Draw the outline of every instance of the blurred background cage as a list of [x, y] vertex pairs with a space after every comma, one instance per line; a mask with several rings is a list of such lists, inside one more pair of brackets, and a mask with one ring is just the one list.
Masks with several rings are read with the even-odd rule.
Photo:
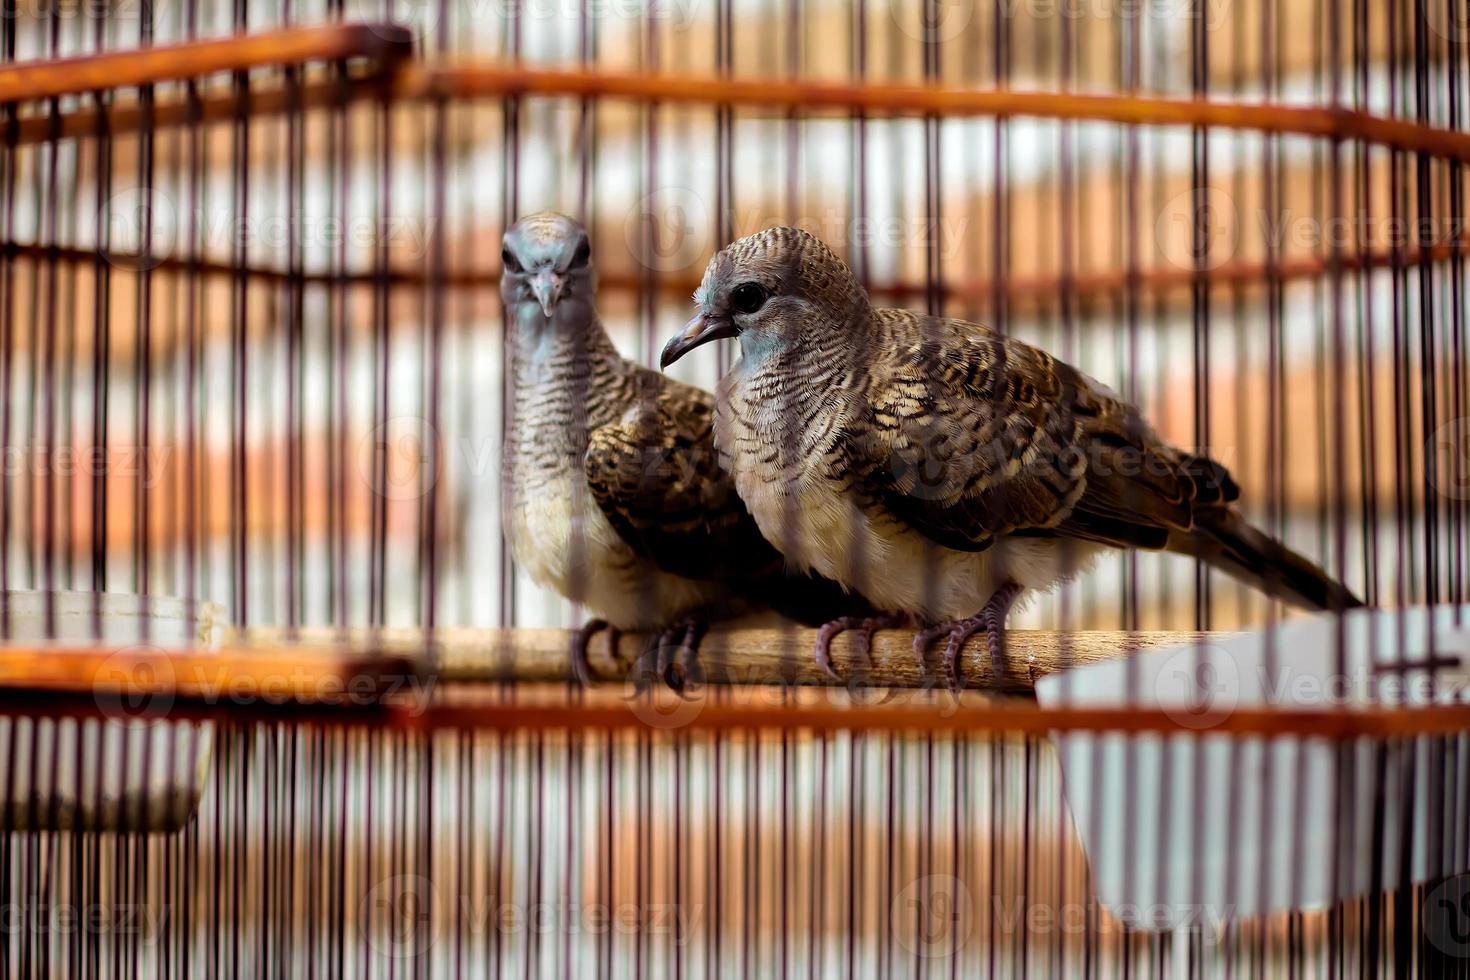
[[[0, 969], [5, 976], [831, 976], [1470, 977], [1470, 747], [1464, 698], [1470, 457], [1464, 252], [1470, 11], [1464, 0], [385, 0], [381, 3], [0, 0], [0, 451], [1, 812]], [[600, 273], [599, 310], [622, 351], [647, 363], [684, 318], [705, 262], [729, 239], [781, 222], [830, 241], [881, 302], [978, 320], [1041, 345], [1135, 400], [1171, 443], [1206, 450], [1233, 470], [1250, 517], [1319, 561], [1380, 611], [1348, 623], [1284, 624], [1287, 610], [1181, 557], [1119, 553], [1019, 614], [1004, 676], [968, 648], [965, 694], [936, 690], [908, 658], [908, 633], [881, 634], [864, 685], [830, 689], [810, 661], [811, 632], [784, 625], [713, 633], [703, 657], [745, 665], [747, 685], [711, 684], [691, 696], [567, 685], [567, 634], [583, 612], [518, 572], [499, 528], [508, 388], [498, 238], [517, 215], [549, 208], [584, 221]], [[1221, 663], [1275, 685], [1304, 655], [1308, 679], [1369, 678], [1340, 699], [1255, 698]], [[710, 388], [734, 346], [674, 370]], [[627, 668], [594, 647], [593, 668], [615, 683]], [[834, 652], [845, 677], [858, 666], [845, 639]]]

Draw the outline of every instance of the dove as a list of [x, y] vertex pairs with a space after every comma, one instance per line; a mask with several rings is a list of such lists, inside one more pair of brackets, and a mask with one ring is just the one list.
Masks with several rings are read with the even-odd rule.
[[[568, 216], [548, 212], [524, 216], [503, 234], [501, 293], [509, 326], [513, 384], [503, 524], [514, 558], [538, 584], [586, 604], [596, 615], [574, 637], [572, 667], [579, 680], [588, 681], [587, 643], [598, 630], [620, 630], [654, 630], [651, 649], [696, 651], [709, 619], [769, 608], [814, 625], [851, 615], [860, 626], [867, 604], [832, 582], [787, 569], [783, 557], [763, 536], [719, 464], [713, 441], [713, 396], [621, 357], [599, 319], [594, 305], [595, 275], [586, 229]], [[671, 666], [660, 655], [659, 673], [667, 677]]]
[[713, 339], [737, 337], [742, 354], [717, 386], [716, 442], [723, 465], [761, 530], [794, 566], [857, 587], [879, 611], [910, 614], [926, 625], [913, 642], [921, 667], [933, 642], [947, 637], [942, 664], [953, 687], [957, 654], [970, 636], [983, 629], [993, 666], [1003, 672], [1005, 617], [1015, 601], [1082, 573], [1107, 547], [1166, 550], [1196, 557], [1270, 594], [1310, 608], [1341, 610], [1362, 603], [1316, 565], [1248, 523], [1236, 506], [1239, 488], [1219, 462], [1165, 444], [1134, 407], [1102, 384], [1040, 349], [975, 323], [874, 306], [846, 263], [818, 238], [797, 228], [772, 228], [735, 241], [712, 258], [694, 298], [699, 311], [662, 351], [663, 368]]

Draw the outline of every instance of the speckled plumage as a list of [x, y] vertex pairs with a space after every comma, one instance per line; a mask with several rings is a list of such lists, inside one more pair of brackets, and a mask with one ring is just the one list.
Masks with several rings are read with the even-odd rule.
[[[1240, 492], [1223, 466], [1164, 444], [1129, 403], [1046, 352], [973, 323], [873, 307], [849, 268], [822, 241], [797, 229], [777, 228], [739, 240], [713, 258], [696, 297], [702, 316], [666, 350], [666, 363], [690, 348], [717, 323], [719, 336], [739, 335], [743, 356], [721, 382], [716, 437], [722, 460], [762, 531], [794, 564], [860, 588], [878, 607], [934, 620], [968, 618], [1007, 582], [1042, 591], [1083, 569], [1104, 546], [1172, 549], [1198, 556], [1277, 595], [1319, 607], [1354, 605], [1357, 600], [1315, 566], [1246, 523], [1231, 505]], [[740, 311], [742, 288], [766, 297], [756, 310]]]
[[[665, 627], [682, 616], [730, 613], [768, 606], [809, 621], [823, 621], [862, 604], [834, 584], [787, 572], [779, 554], [764, 539], [719, 465], [713, 442], [713, 396], [626, 360], [617, 351], [593, 309], [595, 277], [589, 260], [579, 267], [572, 260], [586, 233], [569, 217], [547, 213], [525, 217], [506, 233], [506, 250], [521, 272], [508, 268], [501, 285], [510, 328], [514, 375], [507, 477], [506, 531], [515, 557], [539, 584], [582, 602], [618, 629]], [[551, 269], [564, 278], [549, 317], [529, 283], [533, 269]]]

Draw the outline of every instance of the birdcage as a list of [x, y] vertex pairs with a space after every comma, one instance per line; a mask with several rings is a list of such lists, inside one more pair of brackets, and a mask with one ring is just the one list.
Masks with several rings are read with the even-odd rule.
[[[1466, 569], [1470, 482], [1464, 251], [1470, 10], [1461, 0], [1062, 0], [1055, 2], [628, 0], [32, 3], [6, 0], [0, 20], [0, 457], [0, 905], [4, 976], [1341, 977], [1470, 976], [1470, 640]], [[716, 250], [774, 224], [810, 230], [844, 257], [876, 303], [976, 321], [1049, 350], [1137, 404], [1165, 440], [1228, 465], [1249, 518], [1348, 584], [1370, 608], [1306, 617], [1186, 557], [1120, 549], [1016, 613], [999, 663], [977, 635], [961, 648], [956, 679], [913, 656], [911, 629], [837, 636], [824, 672], [809, 629], [773, 616], [714, 625], [674, 677], [635, 633], [588, 643], [589, 684], [572, 677], [585, 593], [537, 587], [502, 533], [513, 382], [499, 282], [502, 232], [520, 215], [547, 209], [573, 215], [589, 229], [600, 315], [624, 356], [653, 366]], [[739, 353], [729, 340], [669, 371], [710, 390]]]

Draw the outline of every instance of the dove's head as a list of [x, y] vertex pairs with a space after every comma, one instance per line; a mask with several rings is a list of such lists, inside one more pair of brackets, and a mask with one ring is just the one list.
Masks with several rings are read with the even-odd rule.
[[817, 237], [799, 229], [779, 226], [735, 241], [712, 258], [694, 298], [700, 312], [664, 348], [660, 362], [665, 368], [691, 350], [718, 338], [739, 337], [745, 359], [756, 360], [771, 354], [793, 354], [833, 350], [864, 324], [870, 312], [867, 295], [845, 262]]
[[508, 229], [503, 236], [501, 293], [507, 309], [519, 327], [551, 326], [556, 323], [569, 325], [590, 321], [595, 287], [588, 235], [582, 225], [570, 217], [554, 212], [541, 212], [523, 217]]

